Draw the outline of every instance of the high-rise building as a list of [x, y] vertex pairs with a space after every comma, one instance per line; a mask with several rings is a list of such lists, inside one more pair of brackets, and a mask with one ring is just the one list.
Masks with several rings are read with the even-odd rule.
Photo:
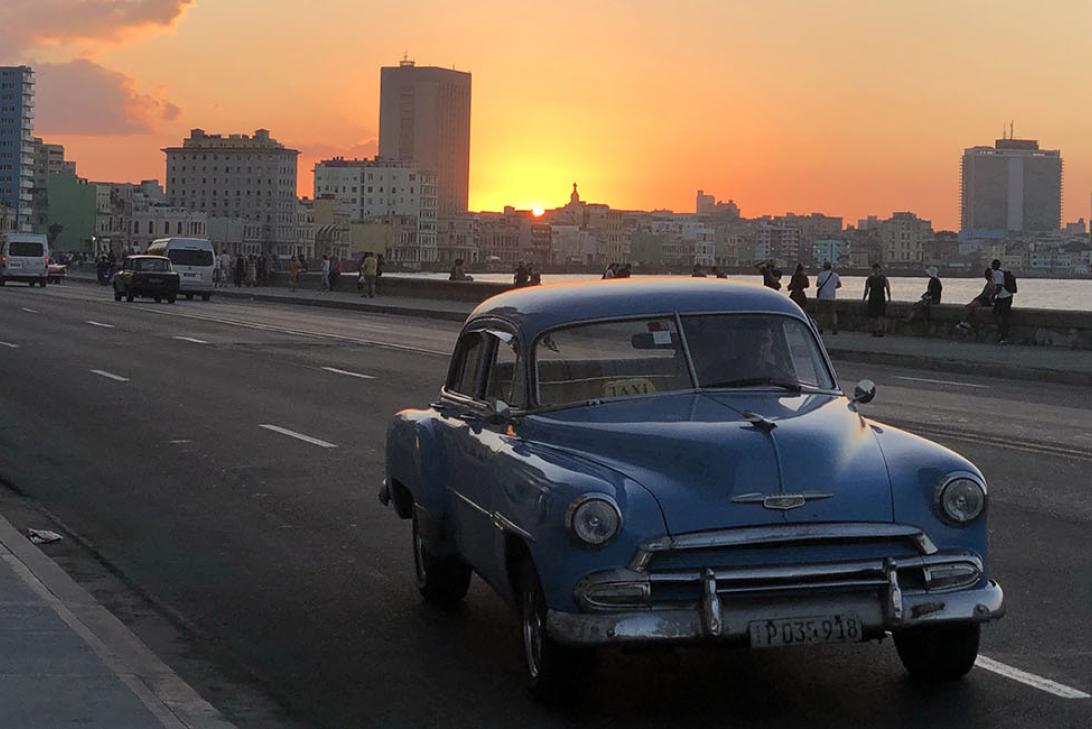
[[209, 218], [236, 218], [262, 226], [261, 241], [270, 253], [285, 253], [296, 244], [297, 203], [296, 190], [298, 151], [286, 147], [271, 137], [268, 130], [260, 129], [251, 136], [243, 134], [207, 134], [203, 129], [193, 129], [181, 147], [166, 147], [166, 197], [171, 206], [205, 212]]
[[34, 164], [32, 193], [33, 203], [32, 229], [36, 232], [47, 232], [48, 225], [54, 222], [49, 220], [48, 182], [51, 176], [61, 174], [76, 177], [76, 166], [74, 161], [66, 161], [63, 145], [46, 143], [40, 138], [35, 137], [33, 141], [34, 145]]
[[471, 87], [470, 73], [434, 67], [417, 67], [412, 60], [404, 60], [396, 67], [382, 67], [381, 72], [379, 155], [385, 158], [416, 162], [421, 169], [430, 171], [437, 176], [438, 210], [441, 215], [464, 212], [468, 209]]
[[15, 210], [17, 229], [30, 232], [33, 206], [34, 168], [34, 144], [33, 131], [35, 83], [33, 70], [28, 66], [0, 67], [0, 204]]
[[1047, 231], [1059, 229], [1061, 222], [1061, 202], [1063, 165], [1060, 150], [1041, 150], [1037, 140], [1004, 138], [995, 141], [995, 147], [979, 146], [965, 149], [962, 159], [961, 230], [974, 235], [989, 232]]

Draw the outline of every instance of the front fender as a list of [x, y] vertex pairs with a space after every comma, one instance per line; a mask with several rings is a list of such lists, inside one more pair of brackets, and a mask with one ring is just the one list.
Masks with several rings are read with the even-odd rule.
[[387, 429], [385, 474], [387, 483], [400, 515], [406, 518], [411, 514], [401, 508], [396, 490], [400, 488], [405, 490], [411, 500], [439, 518], [448, 510], [448, 500], [444, 486], [447, 482], [447, 461], [443, 439], [440, 434], [437, 419], [439, 415], [433, 410], [410, 409], [397, 413], [389, 424]]
[[986, 482], [978, 468], [970, 461], [952, 450], [924, 438], [881, 423], [870, 422], [886, 462], [891, 480], [894, 516], [897, 523], [913, 525], [922, 529], [940, 549], [962, 549], [974, 551], [981, 558], [984, 568], [983, 583], [987, 580], [988, 522], [989, 501], [985, 513], [967, 525], [954, 524], [942, 517], [937, 508], [938, 490], [944, 477], [955, 471], [971, 472]]
[[[522, 539], [535, 565], [550, 609], [569, 612], [578, 610], [573, 595], [576, 584], [588, 573], [628, 564], [642, 541], [665, 534], [667, 530], [662, 511], [650, 492], [637, 482], [603, 465], [563, 450], [521, 441], [512, 451], [513, 462], [498, 485], [496, 511], [527, 533], [513, 536]], [[566, 519], [570, 505], [578, 498], [587, 494], [602, 494], [614, 500], [622, 514], [622, 524], [619, 534], [609, 543], [601, 547], [592, 547], [581, 542], [569, 532]], [[512, 574], [507, 585], [498, 587], [506, 599], [512, 600]]]

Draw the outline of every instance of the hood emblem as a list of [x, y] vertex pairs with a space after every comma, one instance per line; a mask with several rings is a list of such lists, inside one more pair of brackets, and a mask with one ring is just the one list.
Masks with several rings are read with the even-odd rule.
[[766, 494], [755, 492], [736, 496], [731, 499], [732, 503], [753, 504], [760, 504], [767, 509], [785, 511], [801, 507], [809, 501], [831, 498], [834, 494], [823, 492], [808, 491], [805, 492]]

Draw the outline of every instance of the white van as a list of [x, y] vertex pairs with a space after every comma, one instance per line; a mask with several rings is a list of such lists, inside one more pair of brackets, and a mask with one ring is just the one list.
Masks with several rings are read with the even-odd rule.
[[32, 287], [36, 282], [42, 287], [47, 286], [49, 252], [47, 236], [40, 234], [10, 232], [6, 234], [0, 234], [0, 287], [8, 281], [25, 281]]
[[210, 299], [213, 289], [213, 276], [215, 257], [214, 248], [209, 240], [203, 239], [174, 237], [154, 240], [147, 248], [146, 254], [165, 256], [171, 260], [173, 269], [179, 274], [180, 281], [179, 292], [189, 300], [199, 294], [204, 302]]

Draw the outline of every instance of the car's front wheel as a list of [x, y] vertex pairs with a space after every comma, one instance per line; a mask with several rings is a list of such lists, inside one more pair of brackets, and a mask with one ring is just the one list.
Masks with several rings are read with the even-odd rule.
[[545, 703], [554, 704], [579, 700], [587, 690], [596, 664], [595, 649], [567, 646], [556, 642], [548, 633], [546, 627], [547, 605], [540, 581], [532, 561], [527, 557], [521, 566], [518, 585], [522, 651], [528, 687], [534, 698]]
[[114, 292], [114, 300], [120, 302], [122, 298], [122, 294], [120, 290], [115, 287]]
[[427, 603], [450, 609], [460, 602], [467, 593], [471, 575], [470, 569], [458, 555], [436, 555], [431, 552], [420, 533], [417, 516], [413, 516], [413, 546], [416, 581], [419, 592]]
[[894, 640], [897, 651], [906, 670], [917, 679], [934, 682], [957, 680], [969, 672], [973, 667], [978, 654], [980, 638], [980, 624], [967, 624], [963, 625], [946, 625], [915, 628], [894, 632]]

